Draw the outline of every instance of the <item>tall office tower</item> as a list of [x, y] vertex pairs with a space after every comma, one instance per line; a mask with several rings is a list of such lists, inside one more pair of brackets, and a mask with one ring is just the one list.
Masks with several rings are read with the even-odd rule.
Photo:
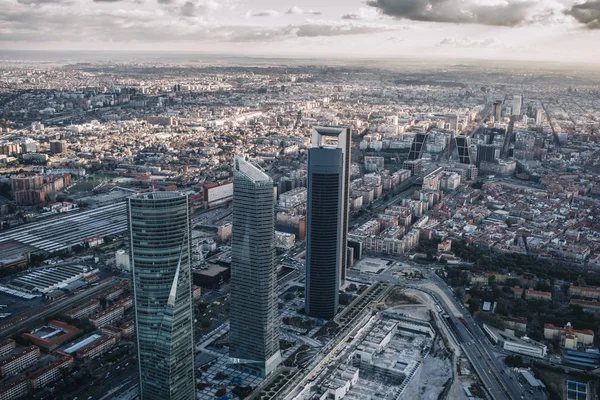
[[68, 144], [66, 140], [52, 140], [54, 141], [50, 141], [50, 152], [53, 154], [66, 154], [68, 149]]
[[501, 150], [498, 146], [491, 144], [477, 144], [477, 165], [479, 165], [483, 162], [487, 162], [492, 163], [499, 159]]
[[522, 102], [522, 96], [520, 95], [516, 95], [513, 97], [512, 110], [512, 115], [519, 115], [521, 114]]
[[241, 369], [264, 377], [269, 374], [280, 364], [278, 303], [277, 296], [277, 280], [275, 262], [275, 216], [274, 212], [275, 202], [274, 186], [271, 178], [258, 168], [240, 157], [236, 157], [234, 161], [232, 248], [231, 285], [231, 313], [229, 339], [230, 353], [230, 361]]
[[141, 400], [187, 400], [195, 398], [193, 324], [191, 271], [190, 262], [191, 236], [188, 195], [176, 192], [151, 192], [128, 198], [128, 209], [131, 241], [130, 246], [135, 308]]
[[421, 159], [426, 142], [429, 136], [429, 133], [417, 133], [414, 137], [408, 156], [408, 160], [414, 160]]
[[350, 144], [351, 140], [350, 129], [345, 127], [313, 127], [312, 146], [308, 153], [308, 166], [307, 231], [305, 307], [308, 315], [326, 319], [332, 318], [338, 311], [338, 288], [345, 283], [347, 260], [347, 247], [349, 187]]
[[458, 116], [455, 114], [451, 114], [446, 116], [446, 119], [449, 125], [449, 129], [452, 130], [456, 131], [458, 127]]
[[492, 106], [492, 115], [494, 116], [495, 122], [499, 122], [501, 121], [502, 107], [502, 101], [500, 100], [496, 101], [495, 101]]
[[471, 149], [471, 138], [468, 136], [460, 135], [455, 137], [456, 144], [459, 158], [459, 162], [462, 164], [472, 164]]

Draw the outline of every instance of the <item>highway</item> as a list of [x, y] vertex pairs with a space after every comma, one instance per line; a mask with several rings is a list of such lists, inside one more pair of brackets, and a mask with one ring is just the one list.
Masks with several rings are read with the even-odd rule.
[[[435, 274], [420, 266], [410, 265], [411, 268], [421, 269], [427, 279], [423, 281], [412, 281], [408, 286], [406, 281], [401, 281], [392, 274], [392, 268], [378, 275], [370, 275], [366, 280], [366, 275], [349, 270], [349, 276], [362, 281], [367, 280], [374, 280], [402, 286], [424, 292], [432, 297], [448, 316], [448, 326], [481, 380], [490, 397], [496, 400], [506, 400], [511, 399], [516, 400], [529, 398], [529, 394], [513, 380], [508, 372], [509, 370], [496, 355], [493, 350], [493, 346], [471, 316], [455, 298], [453, 293], [444, 281]], [[434, 284], [438, 290], [432, 290], [426, 287], [427, 284]]]
[[[483, 374], [491, 381], [496, 384], [491, 387], [496, 389], [503, 387], [506, 392], [494, 398], [503, 399], [501, 398], [523, 399], [528, 397], [524, 389], [518, 387], [510, 378], [506, 372], [508, 369], [495, 355], [490, 349], [493, 345], [487, 338], [482, 330], [469, 313], [466, 311], [463, 315], [464, 324], [459, 322], [462, 329], [461, 334], [462, 338], [467, 341], [461, 345], [467, 354], [471, 353], [477, 360], [472, 360], [480, 366], [476, 368], [480, 376]], [[434, 272], [428, 275], [436, 286], [445, 293], [447, 298], [454, 303], [454, 307], [460, 310], [464, 308], [456, 299], [447, 284]], [[505, 397], [507, 393], [510, 397]], [[441, 302], [445, 305], [445, 301]]]

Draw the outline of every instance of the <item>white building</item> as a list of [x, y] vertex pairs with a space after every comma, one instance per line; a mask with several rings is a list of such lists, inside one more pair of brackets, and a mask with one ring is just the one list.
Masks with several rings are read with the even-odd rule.
[[508, 351], [515, 353], [521, 354], [532, 357], [540, 358], [544, 358], [547, 354], [547, 346], [537, 342], [530, 339], [525, 336], [521, 339], [516, 338], [505, 338], [503, 344], [503, 348]]
[[116, 267], [121, 269], [125, 271], [130, 271], [130, 266], [131, 268], [129, 254], [127, 251], [123, 250], [118, 250], [115, 255], [116, 263]]

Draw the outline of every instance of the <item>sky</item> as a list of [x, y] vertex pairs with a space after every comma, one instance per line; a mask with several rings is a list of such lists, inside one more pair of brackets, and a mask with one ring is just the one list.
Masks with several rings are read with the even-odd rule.
[[455, 58], [600, 63], [600, 0], [34, 0], [0, 0], [0, 50], [72, 50], [192, 52], [246, 56], [384, 58]]

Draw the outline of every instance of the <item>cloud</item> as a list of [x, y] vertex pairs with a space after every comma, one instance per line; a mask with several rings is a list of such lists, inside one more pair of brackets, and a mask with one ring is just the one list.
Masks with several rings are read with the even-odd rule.
[[[69, 7], [44, 8], [24, 6], [6, 7], [0, 15], [0, 34], [2, 42], [14, 43], [79, 42], [126, 43], [137, 42], [142, 43], [177, 42], [183, 45], [195, 45], [220, 43], [275, 42], [293, 39], [300, 40], [319, 37], [355, 35], [375, 32], [394, 31], [394, 27], [383, 24], [360, 23], [352, 21], [307, 20], [301, 23], [268, 27], [257, 25], [230, 25], [218, 23], [208, 15], [199, 14], [199, 7], [207, 3], [190, 0], [180, 5], [148, 10], [120, 7], [96, 9], [92, 12], [87, 8]], [[174, 18], [178, 14], [185, 18]]]
[[355, 12], [350, 12], [345, 14], [341, 16], [342, 19], [349, 20], [364, 20], [373, 19], [377, 17], [378, 13], [376, 9], [372, 8], [360, 8]]
[[231, 27], [226, 35], [226, 40], [232, 42], [255, 42], [276, 41], [295, 38], [306, 38], [325, 37], [355, 35], [389, 31], [396, 29], [389, 25], [332, 21], [322, 20], [308, 20], [306, 23], [289, 25], [280, 27], [267, 28], [247, 26]]
[[439, 44], [441, 46], [450, 46], [458, 48], [503, 48], [507, 46], [504, 43], [495, 38], [477, 39], [468, 38], [446, 38], [440, 41]]
[[17, 3], [25, 5], [34, 5], [39, 6], [53, 4], [68, 4], [72, 3], [68, 0], [17, 0]]
[[516, 26], [528, 22], [536, 10], [536, 2], [527, 0], [506, 0], [502, 3], [484, 4], [476, 0], [368, 0], [367, 5], [378, 9], [382, 14], [401, 19], [407, 19], [417, 21], [454, 23], [463, 24], [477, 24], [497, 26]]
[[177, 0], [158, 0], [158, 2], [164, 5], [169, 5], [164, 9], [171, 14], [177, 14], [177, 9], [180, 16], [187, 17], [204, 17], [221, 8], [222, 4], [212, 0], [188, 0], [181, 5], [179, 9], [176, 8], [177, 4]]
[[304, 14], [317, 15], [321, 15], [321, 11], [316, 11], [311, 9], [305, 10], [297, 6], [292, 7], [286, 11], [286, 14]]
[[591, 30], [596, 29], [600, 29], [600, 0], [592, 0], [579, 4], [574, 4], [571, 8], [564, 11], [565, 15], [570, 15], [576, 19], [579, 23], [583, 24], [586, 28]]
[[254, 13], [249, 11], [247, 14], [247, 16], [254, 17], [271, 17], [280, 15], [281, 14], [277, 11], [273, 10], [264, 10], [266, 11], [254, 12]]

